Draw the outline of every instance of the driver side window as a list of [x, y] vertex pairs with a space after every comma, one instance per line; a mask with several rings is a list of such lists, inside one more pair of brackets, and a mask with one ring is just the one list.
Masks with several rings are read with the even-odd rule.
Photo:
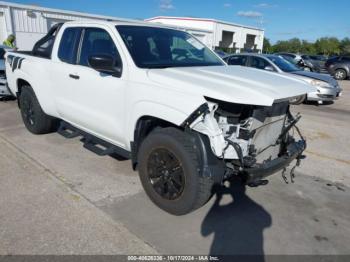
[[116, 63], [120, 63], [120, 57], [114, 42], [108, 32], [103, 29], [99, 28], [86, 28], [84, 31], [83, 41], [82, 43], [79, 61], [78, 65], [89, 66], [88, 60], [91, 55], [105, 55], [114, 56]]

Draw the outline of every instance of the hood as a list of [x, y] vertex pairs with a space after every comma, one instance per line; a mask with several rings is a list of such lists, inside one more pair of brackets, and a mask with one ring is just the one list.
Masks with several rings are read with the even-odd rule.
[[303, 76], [314, 79], [319, 80], [326, 82], [335, 87], [336, 86], [338, 86], [338, 82], [332, 77], [326, 74], [321, 74], [312, 72], [304, 71], [296, 71], [294, 72], [290, 72], [293, 74]]
[[257, 69], [238, 66], [211, 66], [207, 67], [189, 67], [158, 69], [148, 69], [148, 75], [149, 79], [165, 87], [170, 87], [180, 91], [224, 101], [241, 104], [245, 104], [271, 106], [277, 100], [285, 100], [289, 98], [302, 95], [310, 92], [317, 91], [313, 87], [303, 81], [293, 77]]

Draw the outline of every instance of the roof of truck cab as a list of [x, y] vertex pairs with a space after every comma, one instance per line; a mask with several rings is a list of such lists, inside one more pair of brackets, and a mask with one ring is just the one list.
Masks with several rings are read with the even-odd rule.
[[97, 24], [115, 26], [121, 25], [138, 26], [144, 26], [162, 28], [169, 28], [174, 29], [174, 27], [169, 26], [165, 25], [147, 22], [140, 21], [136, 20], [129, 20], [111, 21], [91, 20], [87, 20], [83, 21], [73, 21], [65, 22], [64, 24], [69, 26], [70, 25], [80, 25]]

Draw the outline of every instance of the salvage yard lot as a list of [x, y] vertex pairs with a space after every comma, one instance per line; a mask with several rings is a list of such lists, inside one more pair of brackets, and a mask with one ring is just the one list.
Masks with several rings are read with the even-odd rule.
[[268, 185], [256, 188], [244, 188], [235, 184], [228, 189], [222, 191], [222, 200], [216, 195], [206, 206], [187, 216], [175, 217], [165, 213], [153, 205], [142, 190], [137, 173], [132, 171], [130, 161], [117, 160], [111, 157], [99, 157], [84, 149], [79, 139], [67, 140], [56, 133], [40, 136], [31, 135], [24, 127], [15, 101], [0, 102], [0, 185], [0, 254], [155, 254], [257, 254], [350, 254], [350, 210], [349, 206], [350, 188], [350, 120], [350, 81], [345, 81], [340, 84], [344, 90], [340, 100], [333, 104], [319, 106], [310, 104], [293, 107], [293, 113], [301, 112], [303, 118], [299, 124], [308, 141], [307, 158], [297, 170], [296, 183], [286, 185], [279, 174], [272, 177]]

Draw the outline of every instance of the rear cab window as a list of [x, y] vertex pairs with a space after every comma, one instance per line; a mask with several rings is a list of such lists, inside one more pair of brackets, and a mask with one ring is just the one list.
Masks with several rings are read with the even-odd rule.
[[71, 27], [65, 29], [61, 38], [61, 39], [58, 51], [58, 58], [62, 61], [67, 63], [74, 64], [77, 62], [77, 52], [79, 45], [80, 38], [82, 29], [77, 27]]

